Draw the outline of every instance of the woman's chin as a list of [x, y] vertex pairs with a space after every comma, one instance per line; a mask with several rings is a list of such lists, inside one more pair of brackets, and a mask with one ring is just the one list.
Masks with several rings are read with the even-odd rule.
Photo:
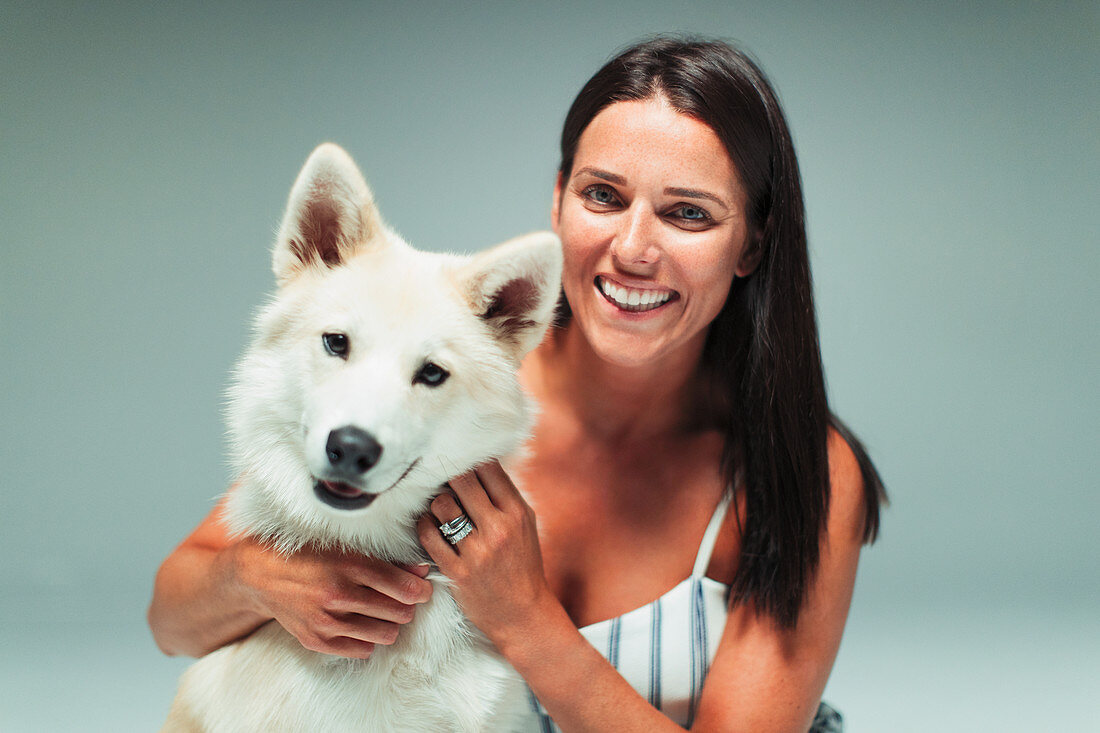
[[695, 360], [699, 359], [701, 340], [683, 334], [684, 318], [683, 303], [679, 298], [660, 307], [643, 312], [634, 312], [618, 307], [600, 294], [584, 293], [577, 308], [573, 309], [573, 322], [578, 325], [591, 351], [601, 361], [622, 369], [664, 368], [677, 361], [678, 353]]
[[589, 347], [595, 356], [601, 361], [614, 366], [626, 369], [633, 369], [653, 366], [661, 363], [669, 350], [669, 346], [663, 333], [647, 333], [636, 328], [623, 329], [607, 324], [590, 324], [587, 328], [582, 327]]

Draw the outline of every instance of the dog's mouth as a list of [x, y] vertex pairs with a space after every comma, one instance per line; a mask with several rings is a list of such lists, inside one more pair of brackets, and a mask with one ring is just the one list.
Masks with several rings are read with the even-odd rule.
[[377, 496], [376, 494], [370, 494], [343, 482], [320, 480], [315, 482], [314, 491], [317, 497], [325, 503], [337, 509], [350, 510], [364, 508], [370, 505]]
[[342, 510], [352, 510], [365, 508], [383, 493], [392, 489], [405, 479], [419, 461], [419, 457], [412, 462], [395, 482], [382, 492], [370, 493], [344, 482], [319, 479], [314, 483], [314, 493], [322, 502], [334, 508]]

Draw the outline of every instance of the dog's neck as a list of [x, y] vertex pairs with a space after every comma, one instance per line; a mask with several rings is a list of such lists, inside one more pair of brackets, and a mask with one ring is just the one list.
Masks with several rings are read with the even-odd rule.
[[384, 527], [374, 526], [374, 531], [349, 532], [345, 531], [333, 532], [330, 527], [303, 521], [274, 505], [243, 501], [230, 502], [226, 517], [233, 534], [252, 536], [284, 554], [291, 554], [305, 547], [342, 550], [346, 552], [365, 555], [399, 564], [416, 564], [431, 561], [426, 552], [421, 546], [417, 534], [417, 521], [427, 511], [432, 499], [446, 490], [446, 485], [417, 486], [417, 490], [429, 496], [420, 508], [405, 515], [391, 518]]

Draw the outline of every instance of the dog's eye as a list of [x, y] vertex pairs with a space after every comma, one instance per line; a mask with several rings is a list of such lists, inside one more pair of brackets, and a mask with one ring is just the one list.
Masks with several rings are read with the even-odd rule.
[[414, 377], [413, 382], [415, 384], [419, 383], [431, 387], [436, 387], [443, 383], [449, 376], [449, 372], [436, 364], [431, 362], [426, 362], [419, 370]]
[[344, 334], [340, 333], [325, 333], [322, 337], [325, 350], [331, 355], [346, 359], [350, 345], [348, 337]]

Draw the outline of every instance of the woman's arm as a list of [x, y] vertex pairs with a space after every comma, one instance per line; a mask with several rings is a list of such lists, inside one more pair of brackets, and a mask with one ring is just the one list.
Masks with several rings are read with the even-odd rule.
[[809, 729], [836, 656], [848, 614], [863, 537], [865, 514], [863, 487], [860, 468], [851, 449], [836, 432], [830, 430], [829, 453], [831, 492], [829, 514], [822, 542], [820, 562], [800, 614], [796, 629], [780, 630], [773, 621], [744, 606], [735, 607], [730, 614], [712, 666], [703, 689], [694, 728], [699, 730], [784, 731], [803, 733]]
[[[482, 629], [525, 680], [563, 731], [656, 731], [680, 729], [636, 692], [580, 634], [544, 580], [533, 513], [495, 462], [450, 484], [479, 529], [455, 548], [445, 543], [431, 517], [421, 518], [420, 539], [442, 571], [455, 582], [455, 595], [472, 622]], [[823, 538], [821, 562], [795, 630], [782, 631], [769, 619], [740, 606], [731, 613], [701, 696], [693, 731], [805, 732], [810, 725], [838, 648], [852, 592], [863, 527], [862, 487], [858, 466], [846, 444], [830, 437], [830, 471], [833, 489], [828, 523]], [[458, 514], [454, 500], [445, 495], [432, 504], [433, 513], [449, 518]]]
[[200, 656], [247, 635], [274, 618], [308, 649], [338, 656], [367, 658], [376, 644], [393, 644], [400, 625], [412, 620], [415, 605], [431, 598], [431, 584], [423, 578], [428, 568], [402, 568], [364, 556], [307, 549], [285, 556], [250, 538], [231, 538], [222, 518], [224, 499], [159, 567], [147, 619], [157, 644], [166, 654]]

